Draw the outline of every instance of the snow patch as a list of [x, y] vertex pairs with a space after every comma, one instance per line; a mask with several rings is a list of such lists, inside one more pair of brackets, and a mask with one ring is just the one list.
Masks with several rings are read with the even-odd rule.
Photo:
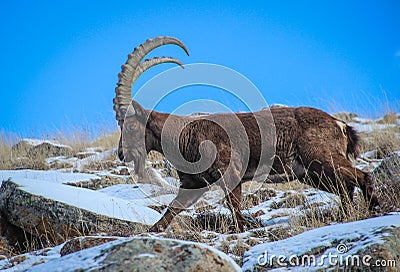
[[[176, 194], [161, 194], [159, 193], [165, 190], [160, 186], [149, 184], [118, 184], [99, 190], [101, 192], [113, 197], [115, 197], [130, 201], [132, 203], [137, 203], [146, 206], [154, 205], [155, 206], [164, 205], [168, 205], [176, 196]], [[154, 196], [155, 193], [158, 196]]]
[[4, 180], [11, 178], [12, 180], [27, 179], [40, 181], [44, 181], [61, 184], [66, 183], [78, 183], [84, 181], [97, 180], [101, 179], [99, 176], [91, 174], [79, 173], [67, 173], [54, 170], [42, 171], [44, 170], [0, 170], [0, 186]]
[[358, 132], [370, 133], [376, 130], [381, 130], [389, 128], [394, 128], [398, 126], [399, 125], [393, 124], [386, 124], [368, 123], [349, 123], [350, 127], [351, 126]]
[[[246, 252], [245, 251], [242, 270], [245, 271], [253, 271], [254, 266], [258, 264], [259, 256], [263, 255], [267, 252], [276, 256], [282, 255], [288, 258], [293, 255], [300, 257], [308, 253], [311, 249], [318, 248], [326, 248], [324, 255], [331, 253], [338, 254], [335, 247], [340, 243], [344, 243], [347, 247], [348, 251], [343, 253], [343, 257], [354, 255], [360, 250], [372, 244], [379, 243], [383, 243], [383, 234], [379, 234], [383, 229], [395, 226], [400, 228], [400, 215], [390, 215], [388, 216], [378, 217], [349, 223], [339, 224], [319, 228], [304, 232], [298, 235], [284, 240], [256, 245]], [[321, 255], [316, 257], [317, 264], [323, 262], [325, 266], [330, 264], [325, 263], [328, 260], [321, 259]], [[338, 244], [332, 244], [333, 241]], [[317, 267], [320, 269], [324, 267]]]

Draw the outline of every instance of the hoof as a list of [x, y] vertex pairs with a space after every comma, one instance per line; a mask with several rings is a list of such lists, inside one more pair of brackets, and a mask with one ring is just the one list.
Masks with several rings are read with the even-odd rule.
[[150, 232], [162, 232], [163, 230], [164, 229], [160, 226], [154, 225], [147, 231]]

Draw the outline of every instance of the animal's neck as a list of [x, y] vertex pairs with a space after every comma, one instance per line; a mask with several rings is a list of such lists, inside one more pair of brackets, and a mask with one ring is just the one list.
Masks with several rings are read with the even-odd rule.
[[151, 134], [152, 135], [148, 138], [151, 138], [148, 145], [146, 144], [147, 151], [154, 150], [161, 153], [162, 154], [164, 154], [162, 147], [161, 141], [161, 137], [164, 125], [166, 121], [171, 115], [169, 114], [161, 113], [153, 111], [151, 111], [149, 117], [147, 125], [147, 128]]

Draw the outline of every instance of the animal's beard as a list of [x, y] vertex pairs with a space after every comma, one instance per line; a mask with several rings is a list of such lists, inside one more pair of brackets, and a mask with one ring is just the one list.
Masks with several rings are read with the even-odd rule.
[[137, 154], [134, 157], [133, 161], [134, 163], [134, 170], [139, 179], [147, 179], [146, 171], [145, 166], [145, 158], [143, 155]]

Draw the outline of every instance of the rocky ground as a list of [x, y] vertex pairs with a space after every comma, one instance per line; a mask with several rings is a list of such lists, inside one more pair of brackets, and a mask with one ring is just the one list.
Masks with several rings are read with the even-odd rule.
[[373, 173], [383, 204], [382, 210], [375, 214], [369, 214], [358, 190], [356, 196], [355, 206], [348, 207], [349, 213], [344, 214], [338, 204], [338, 196], [311, 188], [296, 181], [283, 184], [263, 184], [252, 182], [244, 184], [242, 210], [247, 220], [246, 229], [243, 233], [234, 233], [234, 225], [230, 212], [221, 196], [221, 190], [213, 187], [192, 207], [179, 215], [164, 233], [148, 233], [148, 228], [160, 218], [166, 206], [175, 197], [179, 183], [175, 170], [160, 154], [152, 153], [148, 156], [147, 170], [152, 184], [141, 183], [132, 172], [133, 168], [118, 161], [115, 148], [105, 148], [100, 145], [78, 150], [70, 146], [49, 141], [26, 139], [20, 141], [10, 149], [13, 157], [12, 161], [3, 161], [0, 179], [0, 269], [11, 271], [25, 271], [126, 270], [135, 269], [153, 271], [171, 270], [182, 271], [225, 271], [306, 270], [356, 268], [360, 270], [381, 271], [400, 271], [400, 139], [399, 116], [394, 114], [376, 120], [362, 119], [353, 114], [342, 113], [337, 116], [352, 124], [362, 135], [362, 154], [356, 163], [359, 168]]

